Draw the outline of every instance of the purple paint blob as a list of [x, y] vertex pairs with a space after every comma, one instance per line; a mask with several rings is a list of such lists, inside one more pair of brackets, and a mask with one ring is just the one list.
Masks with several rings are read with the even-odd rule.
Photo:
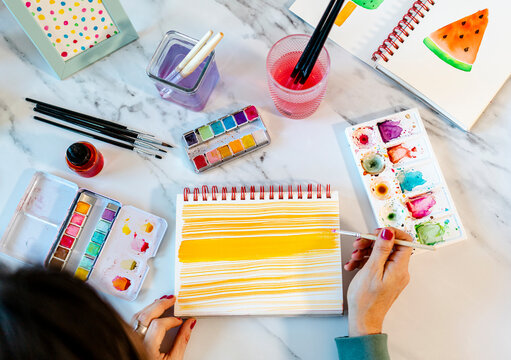
[[105, 209], [102, 216], [103, 219], [111, 222], [114, 218], [115, 216], [115, 212], [109, 209]]
[[383, 122], [378, 124], [378, 127], [383, 141], [386, 143], [390, 142], [392, 140], [400, 137], [403, 131], [403, 129], [399, 126], [401, 121], [397, 121], [387, 120]]

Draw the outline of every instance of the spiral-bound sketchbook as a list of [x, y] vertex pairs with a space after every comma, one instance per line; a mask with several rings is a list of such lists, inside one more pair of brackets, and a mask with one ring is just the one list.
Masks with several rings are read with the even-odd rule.
[[[511, 74], [511, 48], [510, 44], [511, 30], [507, 23], [511, 9], [511, 2], [502, 0], [357, 0], [347, 0], [344, 5], [330, 34], [332, 39], [351, 53], [397, 82], [435, 110], [467, 131], [471, 128]], [[317, 24], [329, 0], [296, 0], [290, 10], [311, 24]]]
[[322, 315], [343, 314], [341, 248], [339, 234], [339, 209], [338, 194], [325, 187], [309, 185], [303, 192], [301, 187], [258, 187], [221, 189], [204, 187], [191, 191], [187, 189], [177, 198], [176, 237], [175, 286], [177, 297], [174, 313], [178, 316], [269, 315]]

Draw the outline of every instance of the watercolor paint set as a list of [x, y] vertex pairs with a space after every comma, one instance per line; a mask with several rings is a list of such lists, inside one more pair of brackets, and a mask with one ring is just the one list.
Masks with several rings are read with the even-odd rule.
[[402, 229], [412, 235], [417, 242], [429, 245], [441, 246], [463, 240], [467, 237], [428, 137], [417, 109], [412, 109], [347, 128], [345, 132], [379, 226], [390, 226]]
[[198, 128], [185, 133], [183, 138], [187, 151], [188, 156], [193, 165], [194, 169], [198, 173], [217, 167], [263, 147], [269, 144], [271, 140], [264, 123], [256, 107], [251, 105]]
[[69, 272], [79, 279], [88, 282], [99, 290], [131, 301], [135, 299], [149, 270], [148, 260], [155, 256], [167, 227], [166, 220], [131, 206], [123, 206], [120, 202], [88, 190], [79, 188], [76, 184], [48, 173], [36, 172], [25, 192], [0, 242], [0, 251], [29, 264], [42, 265], [55, 269]]

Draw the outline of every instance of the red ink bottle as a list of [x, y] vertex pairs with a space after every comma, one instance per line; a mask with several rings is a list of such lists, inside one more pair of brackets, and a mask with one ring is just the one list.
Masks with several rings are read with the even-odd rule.
[[66, 154], [66, 161], [70, 169], [74, 171], [80, 176], [89, 178], [97, 175], [102, 170], [104, 163], [103, 155], [91, 144], [87, 142], [77, 142], [68, 147]]

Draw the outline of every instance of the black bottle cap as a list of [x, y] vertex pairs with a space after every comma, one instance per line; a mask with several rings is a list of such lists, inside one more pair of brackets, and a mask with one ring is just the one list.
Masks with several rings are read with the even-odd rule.
[[91, 152], [89, 148], [85, 144], [81, 143], [75, 143], [68, 147], [66, 154], [67, 159], [72, 165], [77, 166], [82, 166], [86, 164], [90, 161], [91, 156]]

